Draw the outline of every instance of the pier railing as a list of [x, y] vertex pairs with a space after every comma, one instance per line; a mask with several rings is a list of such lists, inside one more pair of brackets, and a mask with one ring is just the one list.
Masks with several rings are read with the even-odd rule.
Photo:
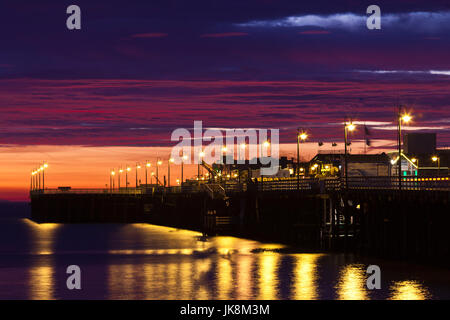
[[293, 177], [289, 178], [261, 179], [239, 183], [233, 180], [220, 183], [203, 183], [199, 185], [188, 185], [169, 187], [157, 187], [149, 188], [145, 187], [116, 189], [103, 188], [91, 189], [56, 189], [34, 190], [30, 192], [31, 195], [50, 194], [106, 194], [129, 195], [137, 195], [157, 193], [193, 193], [206, 192], [212, 194], [219, 194], [223, 197], [228, 194], [247, 191], [252, 189], [258, 192], [301, 191], [314, 191], [322, 193], [330, 191], [351, 190], [398, 190], [399, 186], [403, 190], [438, 191], [450, 191], [450, 179], [448, 176], [442, 177], [401, 177], [401, 186], [397, 177], [356, 177], [352, 176], [347, 179], [339, 177], [304, 178], [298, 179]]
[[[437, 190], [450, 190], [450, 182], [449, 177], [402, 177], [399, 184], [399, 177], [380, 177], [349, 177], [347, 188], [350, 189], [373, 189], [396, 190], [400, 188], [403, 190]], [[340, 189], [345, 188], [345, 179], [341, 179]]]

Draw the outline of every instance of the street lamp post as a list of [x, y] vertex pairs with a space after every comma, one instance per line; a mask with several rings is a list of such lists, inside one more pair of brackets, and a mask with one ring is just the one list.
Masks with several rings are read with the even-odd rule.
[[344, 123], [344, 145], [345, 143], [344, 150], [344, 156], [345, 168], [344, 166], [345, 182], [346, 188], [348, 188], [348, 155], [347, 151], [348, 139], [348, 134], [349, 130], [350, 132], [354, 130], [355, 129], [355, 125], [354, 124], [350, 122], [351, 123]]
[[436, 156], [433, 156], [432, 159], [433, 162], [437, 162], [438, 168], [437, 176], [440, 176], [440, 157]]
[[128, 191], [128, 172], [131, 171], [131, 168], [126, 165], [126, 188]]
[[184, 179], [184, 161], [187, 160], [188, 156], [187, 158], [187, 155], [183, 155], [182, 157], [181, 166], [181, 186], [182, 186]]
[[136, 163], [136, 172], [135, 177], [136, 175], [135, 185], [136, 190], [138, 186], [138, 169], [141, 169], [141, 167], [139, 163]]
[[31, 190], [34, 190], [34, 183], [35, 177], [34, 179], [35, 173], [34, 168], [31, 173], [31, 181], [32, 179], [31, 184]]
[[198, 183], [200, 186], [200, 165], [203, 160], [204, 155], [205, 155], [203, 151], [202, 150], [199, 154], [198, 165]]
[[120, 192], [121, 175], [122, 172], [123, 174], [123, 169], [121, 168], [119, 169], [118, 180], [118, 188]]
[[300, 132], [300, 128], [298, 128], [297, 131], [297, 161], [296, 170], [297, 180], [297, 190], [301, 189], [300, 188], [300, 170], [299, 172], [300, 164], [300, 140], [305, 141], [307, 138], [307, 134], [304, 132]]
[[157, 160], [156, 174], [157, 184], [159, 184], [159, 167], [162, 163], [162, 161], [161, 160]]
[[39, 168], [37, 169], [38, 173], [38, 190], [41, 190], [41, 172], [40, 174], [41, 169]]
[[419, 167], [419, 163], [418, 159], [414, 158], [412, 158], [411, 161], [416, 165], [417, 173], [418, 175]]
[[44, 162], [43, 166], [40, 168], [42, 168], [43, 176], [43, 188], [41, 189], [45, 190], [45, 170], [48, 166], [48, 164]]
[[402, 108], [401, 104], [398, 107], [398, 182], [399, 190], [401, 190], [401, 130], [402, 122], [407, 123], [411, 120], [411, 116], [407, 114], [401, 114]]
[[228, 150], [226, 146], [223, 146], [222, 149], [222, 157], [223, 173], [227, 174], [227, 156], [228, 158], [227, 152]]
[[111, 190], [112, 192], [115, 188], [115, 183], [114, 179], [115, 173], [114, 169], [112, 169], [111, 174], [111, 182], [113, 183], [110, 183]]
[[[267, 157], [269, 157], [269, 153], [270, 141], [268, 140], [264, 142], [263, 145], [265, 147], [266, 151], [265, 153]], [[261, 182], [261, 189], [263, 192], [264, 188], [264, 176], [260, 174]], [[262, 158], [262, 155], [261, 156]], [[257, 178], [256, 179], [257, 181]]]
[[145, 184], [147, 185], [148, 170], [147, 170], [151, 165], [152, 164], [147, 161], [146, 162], [145, 171]]
[[168, 187], [170, 187], [170, 163], [173, 163], [174, 161], [174, 159], [173, 158], [169, 158], [168, 163]]

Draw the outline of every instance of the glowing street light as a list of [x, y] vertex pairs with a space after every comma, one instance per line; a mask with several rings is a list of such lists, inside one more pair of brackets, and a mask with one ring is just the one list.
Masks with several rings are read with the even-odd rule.
[[118, 187], [120, 191], [121, 177], [122, 172], [123, 174], [123, 169], [120, 167], [118, 171]]
[[114, 180], [115, 172], [113, 168], [112, 171], [110, 173], [110, 190], [111, 192], [114, 188]]
[[402, 122], [407, 123], [411, 121], [412, 119], [411, 115], [404, 113], [402, 115], [402, 107], [400, 104], [398, 107], [398, 112], [397, 116], [398, 122], [398, 158], [399, 156], [398, 163], [398, 178], [399, 190], [401, 190], [401, 152], [401, 146], [402, 148], [401, 141], [401, 136], [402, 138], [401, 132]]
[[42, 190], [45, 190], [45, 169], [48, 168], [48, 165], [45, 161], [43, 164], [38, 167], [38, 169], [36, 169], [32, 172], [32, 176], [36, 176], [34, 180], [34, 183], [32, 181], [32, 188], [34, 184], [34, 186], [35, 191], [36, 189], [41, 190], [41, 171], [42, 173]]
[[299, 179], [300, 174], [299, 170], [300, 166], [300, 144], [301, 140], [303, 143], [308, 137], [307, 133], [303, 131], [302, 130], [301, 132], [299, 127], [297, 130], [297, 164], [296, 168], [297, 182], [297, 190], [299, 190], [300, 186], [300, 177]]
[[355, 125], [351, 123], [346, 126], [348, 131], [354, 131], [356, 127], [355, 126]]
[[348, 132], [351, 132], [355, 130], [357, 128], [356, 127], [352, 122], [346, 123], [345, 121], [344, 126], [344, 145], [345, 143], [344, 150], [344, 158], [345, 164], [344, 168], [345, 172], [345, 179], [346, 189], [348, 186], [348, 154], [347, 150], [348, 140]]
[[268, 151], [271, 144], [269, 140], [267, 140], [263, 142], [263, 147], [265, 148], [266, 152], [263, 152], [263, 150], [261, 150], [261, 157], [262, 157], [264, 153], [267, 156], [269, 156], [269, 151]]
[[437, 162], [438, 168], [438, 176], [440, 176], [440, 157], [436, 156], [434, 156], [431, 158], [433, 162]]
[[132, 171], [131, 170], [131, 169], [127, 164], [126, 169], [126, 189], [128, 189], [128, 172]]
[[151, 165], [151, 163], [147, 161], [146, 160], [145, 171], [145, 181], [146, 187], [148, 183], [147, 184], [148, 180], [147, 182], [148, 176], [148, 169]]
[[181, 166], [181, 183], [183, 183], [184, 179], [184, 160], [185, 162], [188, 158], [187, 155], [183, 155], [182, 157]]
[[401, 117], [401, 118], [404, 123], [409, 123], [407, 122], [411, 121], [412, 117], [410, 115], [406, 114]]
[[142, 168], [141, 167], [140, 163], [137, 162], [136, 165], [136, 171], [135, 175], [136, 179], [135, 180], [135, 186], [137, 189], [138, 185], [138, 170]]
[[412, 158], [411, 161], [414, 162], [412, 163], [416, 165], [417, 170], [419, 170], [419, 160], [416, 158]]
[[170, 187], [170, 163], [174, 163], [174, 159], [173, 158], [169, 158], [168, 163], [168, 187]]
[[162, 164], [162, 161], [161, 160], [157, 160], [156, 173], [157, 184], [159, 184], [159, 166], [163, 165]]

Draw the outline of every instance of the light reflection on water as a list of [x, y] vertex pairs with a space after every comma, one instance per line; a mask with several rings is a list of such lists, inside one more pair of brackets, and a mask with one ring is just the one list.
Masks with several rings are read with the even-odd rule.
[[414, 280], [408, 280], [404, 281], [398, 281], [394, 282], [391, 288], [392, 292], [392, 296], [390, 298], [393, 300], [419, 300], [430, 299], [431, 297], [428, 291], [425, 286]]
[[363, 265], [357, 264], [352, 264], [344, 267], [340, 272], [337, 288], [338, 299], [345, 300], [367, 300], [368, 298], [365, 284], [366, 278], [365, 269]]
[[[291, 253], [284, 245], [263, 243], [232, 237], [212, 237], [206, 240], [197, 232], [144, 224], [116, 225], [74, 225], [38, 224], [23, 219], [20, 223], [29, 240], [20, 245], [13, 255], [0, 251], [0, 256], [5, 255], [0, 266], [0, 298], [47, 299], [73, 298], [104, 299], [297, 299], [301, 300], [320, 299], [413, 299], [448, 298], [449, 288], [439, 291], [440, 296], [433, 295], [426, 280], [427, 274], [414, 274], [402, 272], [404, 265], [399, 269], [393, 264], [380, 265], [382, 272], [382, 290], [375, 292], [366, 288], [366, 269], [369, 264], [351, 256], [320, 253]], [[68, 291], [65, 287], [66, 276], [65, 269], [69, 264], [79, 264], [82, 270], [83, 292]], [[14, 294], [4, 289], [3, 283], [15, 287]], [[21, 277], [29, 279], [24, 286]], [[6, 227], [0, 224], [0, 231]]]
[[293, 299], [300, 300], [314, 300], [318, 298], [317, 285], [317, 280], [318, 276], [317, 269], [318, 259], [324, 255], [321, 254], [303, 254], [298, 256], [295, 269], [295, 275], [293, 285], [294, 296]]
[[[52, 264], [38, 262], [29, 268], [29, 298], [33, 300], [50, 300], [54, 299], [54, 268]], [[38, 224], [26, 219], [24, 221], [29, 229], [33, 239], [31, 250], [32, 254], [41, 255], [52, 255], [54, 250], [54, 241], [56, 233], [60, 225], [59, 224], [49, 223]]]

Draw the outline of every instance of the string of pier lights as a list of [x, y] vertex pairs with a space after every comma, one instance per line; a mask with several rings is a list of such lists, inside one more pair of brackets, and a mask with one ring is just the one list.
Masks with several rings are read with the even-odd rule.
[[[164, 163], [157, 157], [156, 166], [156, 174], [154, 171], [148, 172], [149, 168], [152, 167], [152, 163], [147, 160], [143, 166], [138, 162], [136, 163], [135, 170], [135, 185], [136, 189], [141, 184], [141, 180], [139, 178], [139, 170], [144, 166], [145, 172], [145, 185], [148, 185], [148, 176], [150, 172], [150, 185], [153, 181], [154, 176], [156, 180], [156, 183], [160, 185], [165, 185], [161, 181], [159, 177], [159, 167]], [[128, 180], [128, 173], [131, 172], [131, 167], [127, 164], [125, 167], [119, 166], [117, 170], [113, 168], [110, 172], [110, 183], [109, 185], [111, 190], [116, 189], [116, 181], [115, 179], [117, 175], [117, 186], [120, 190], [121, 186], [121, 177], [124, 172], [125, 174], [125, 188], [129, 187], [130, 183]], [[184, 181], [184, 162], [188, 159], [187, 155], [183, 155], [181, 163], [181, 179], [177, 178], [176, 181], [177, 185]], [[167, 164], [167, 173], [168, 175], [167, 186], [170, 187], [170, 171], [171, 167], [170, 164], [175, 162], [173, 158], [169, 158]], [[270, 141], [266, 141], [262, 144], [266, 149], [270, 147]], [[247, 146], [244, 142], [239, 146], [244, 153]], [[197, 180], [199, 180], [200, 174], [200, 168], [201, 164], [199, 161], [198, 168], [198, 175]], [[205, 155], [205, 152], [201, 151], [198, 158], [202, 159]], [[214, 176], [214, 178], [222, 177], [222, 173], [217, 173], [217, 176]], [[223, 146], [222, 150], [225, 154], [227, 152], [227, 148]], [[225, 176], [230, 179], [231, 175], [229, 174]], [[234, 173], [233, 177], [237, 177], [238, 175]], [[205, 181], [205, 176], [200, 179]], [[206, 176], [209, 176], [209, 173], [206, 173]], [[241, 155], [239, 151], [239, 156]]]
[[[161, 184], [159, 177], [159, 167], [164, 163], [157, 157], [156, 166], [156, 171], [149, 171], [153, 164], [147, 160], [145, 161], [145, 165], [141, 165], [138, 161], [135, 166], [135, 186], [136, 188], [143, 183], [141, 181], [139, 178], [139, 170], [143, 168], [145, 169], [145, 185], [148, 185], [149, 179], [149, 173], [150, 175], [150, 185], [153, 181], [154, 176], [157, 184]], [[117, 188], [120, 189], [121, 187], [121, 177], [125, 172], [125, 188], [129, 187], [130, 183], [128, 180], [128, 174], [133, 169], [127, 164], [125, 167], [119, 166], [117, 170], [113, 168], [110, 172], [110, 190], [116, 189], [116, 182], [115, 178], [117, 175]], [[170, 163], [174, 162], [173, 158], [168, 159], [168, 177], [170, 180]], [[177, 184], [180, 184], [180, 179], [177, 179]], [[169, 184], [170, 187], [170, 181]]]
[[[43, 162], [43, 164], [39, 164], [38, 168], [32, 170], [31, 172], [30, 189], [31, 191], [44, 190], [45, 188], [45, 171], [48, 167], [48, 163], [47, 162]], [[42, 184], [41, 181], [41, 171], [42, 173]]]

